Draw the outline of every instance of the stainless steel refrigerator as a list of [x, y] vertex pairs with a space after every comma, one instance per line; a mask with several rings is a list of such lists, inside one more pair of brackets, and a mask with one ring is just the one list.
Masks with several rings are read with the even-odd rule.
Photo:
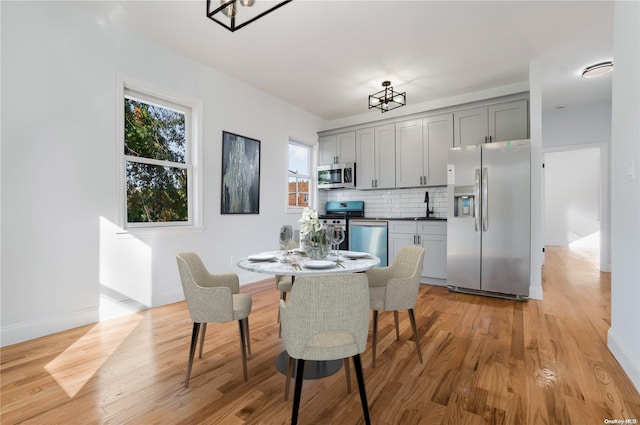
[[449, 150], [447, 176], [448, 184], [447, 259], [447, 282], [449, 290], [525, 300], [529, 297], [530, 269], [530, 140], [519, 140], [453, 148]]

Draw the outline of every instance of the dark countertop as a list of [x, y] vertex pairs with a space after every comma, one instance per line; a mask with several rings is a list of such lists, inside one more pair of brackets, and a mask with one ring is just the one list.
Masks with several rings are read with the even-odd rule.
[[410, 220], [417, 221], [447, 221], [447, 218], [433, 217], [402, 217], [398, 218], [384, 218], [384, 220], [395, 220], [412, 221]]
[[[390, 218], [384, 217], [366, 217], [361, 220], [383, 220], [387, 221], [391, 220], [396, 221], [447, 221], [447, 218], [433, 217], [427, 217], [421, 216], [423, 217], [388, 217]], [[357, 219], [360, 220], [362, 219]]]

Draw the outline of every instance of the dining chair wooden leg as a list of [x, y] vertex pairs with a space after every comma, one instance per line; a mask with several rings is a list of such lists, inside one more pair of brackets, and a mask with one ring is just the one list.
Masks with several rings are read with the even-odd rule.
[[395, 328], [397, 341], [400, 341], [399, 330], [399, 324], [398, 311], [396, 310], [393, 311], [394, 316]]
[[416, 323], [415, 317], [413, 308], [408, 310], [408, 311], [414, 335], [416, 346], [418, 357], [421, 364], [423, 363], [419, 338]]
[[294, 360], [292, 357], [288, 356], [287, 372], [286, 376], [285, 389], [284, 400], [287, 401], [290, 390], [290, 385], [291, 377], [293, 369]]
[[200, 323], [194, 322], [193, 327], [191, 340], [188, 358], [188, 361], [185, 382], [185, 388], [187, 388], [189, 384], [191, 371], [197, 343], [198, 335], [200, 328]]
[[301, 396], [301, 392], [303, 380], [305, 360], [301, 359], [296, 359], [297, 363], [296, 372], [296, 378], [294, 390], [294, 397], [292, 410], [291, 425], [297, 425], [298, 419], [298, 413], [300, 402]]
[[[360, 356], [361, 355], [357, 354], [352, 357], [353, 358], [359, 390], [360, 396], [365, 422], [366, 425], [370, 425], [371, 424], [365, 386]], [[344, 359], [347, 361], [349, 359]]]
[[243, 324], [244, 324], [246, 341], [247, 349], [248, 354], [251, 354], [250, 332], [249, 329], [249, 321], [248, 317], [244, 319], [243, 320]]
[[241, 350], [243, 367], [243, 371], [244, 381], [247, 382], [248, 380], [247, 364], [246, 341], [246, 336], [245, 336], [243, 320], [238, 321], [239, 326], [241, 345]]
[[373, 310], [372, 333], [372, 368], [376, 368], [376, 358], [377, 338], [377, 334], [378, 316], [378, 312], [377, 310]]
[[200, 343], [199, 354], [199, 358], [202, 358], [203, 349], [205, 336], [206, 333], [207, 323], [203, 323], [201, 324], [200, 335]]
[[350, 365], [349, 360], [348, 358], [344, 358], [343, 361], [347, 383], [347, 389], [348, 393], [351, 393], [351, 389], [350, 370]]

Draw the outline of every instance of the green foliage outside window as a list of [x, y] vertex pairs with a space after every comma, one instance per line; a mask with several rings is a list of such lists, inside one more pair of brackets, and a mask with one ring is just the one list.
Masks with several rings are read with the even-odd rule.
[[184, 222], [189, 221], [187, 168], [185, 162], [186, 151], [185, 120], [184, 113], [131, 99], [125, 97], [125, 118], [124, 133], [126, 162], [127, 206], [127, 223], [160, 222]]

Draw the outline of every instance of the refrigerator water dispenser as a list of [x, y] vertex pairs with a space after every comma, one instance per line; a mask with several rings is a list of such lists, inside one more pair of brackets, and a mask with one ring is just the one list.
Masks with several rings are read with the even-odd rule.
[[460, 187], [454, 187], [454, 217], [474, 217], [474, 206], [476, 201], [475, 196], [473, 192], [473, 187], [464, 186]]

